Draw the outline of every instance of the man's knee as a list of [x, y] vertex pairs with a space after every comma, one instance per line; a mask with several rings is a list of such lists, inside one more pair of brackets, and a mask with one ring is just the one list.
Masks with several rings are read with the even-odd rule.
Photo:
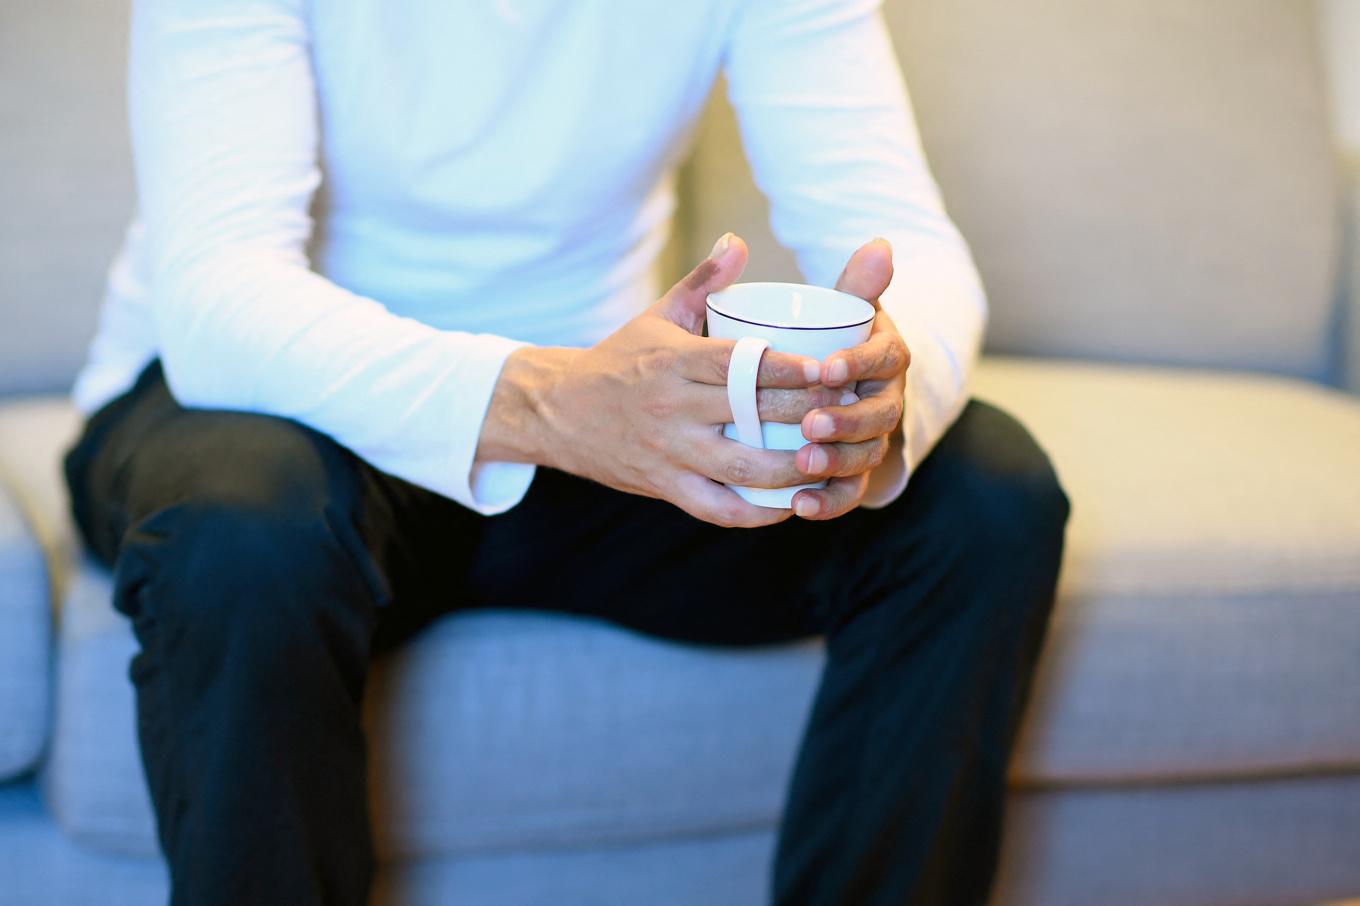
[[359, 504], [359, 484], [353, 456], [329, 438], [290, 420], [259, 414], [189, 409], [146, 434], [126, 466], [126, 497], [134, 519], [180, 503], [201, 504], [204, 508], [234, 507], [264, 515], [271, 513], [311, 513], [319, 517], [324, 509], [352, 512]]
[[156, 485], [139, 492], [146, 507], [126, 532], [116, 565], [116, 606], [132, 618], [141, 635], [153, 632], [169, 645], [180, 645], [208, 658], [230, 649], [234, 657], [248, 657], [262, 670], [286, 669], [286, 659], [335, 630], [335, 621], [358, 616], [344, 612], [376, 606], [381, 587], [363, 552], [355, 526], [357, 493], [326, 459], [328, 452], [290, 422], [246, 422], [237, 433], [215, 424], [201, 437], [189, 431], [173, 456], [159, 449], [141, 465], [136, 479]]
[[1069, 502], [1049, 458], [1023, 425], [1007, 413], [987, 403], [972, 401], [948, 439], [952, 447], [952, 466], [959, 471], [960, 480], [972, 491], [972, 501], [990, 528], [998, 529], [1009, 537], [1022, 536], [1027, 528], [1049, 535], [1060, 534], [1070, 511]]
[[977, 561], [977, 569], [1042, 577], [1055, 575], [1060, 560], [1070, 504], [1048, 457], [1025, 428], [1010, 415], [986, 403], [973, 401], [930, 457], [935, 492], [942, 495], [941, 504], [948, 512], [947, 521], [963, 542], [961, 550]]

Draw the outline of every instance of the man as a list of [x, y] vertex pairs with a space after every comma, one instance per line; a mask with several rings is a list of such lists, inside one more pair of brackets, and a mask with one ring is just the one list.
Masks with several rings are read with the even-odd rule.
[[[114, 269], [101, 325], [75, 396], [90, 418], [66, 465], [77, 519], [89, 546], [116, 571], [115, 606], [134, 622], [139, 738], [176, 904], [363, 904], [372, 873], [359, 708], [370, 655], [445, 611], [514, 603], [600, 617], [665, 638], [745, 646], [824, 633], [829, 657], [791, 783], [771, 884], [776, 904], [983, 903], [996, 859], [1007, 757], [1052, 601], [1068, 505], [1043, 454], [1013, 419], [966, 396], [985, 312], [978, 276], [929, 176], [881, 17], [873, 0], [514, 0], [450, 5], [429, 0], [139, 0], [134, 4], [129, 95], [141, 214]], [[701, 336], [704, 297], [738, 279], [748, 251], [733, 235], [658, 301], [649, 273], [672, 206], [669, 177], [717, 73], [722, 70], [777, 231], [809, 277], [871, 300], [879, 310], [870, 340], [821, 362], [770, 352], [759, 371], [761, 417], [801, 425], [809, 443], [795, 453], [751, 450], [721, 436], [729, 342]], [[781, 488], [826, 476], [825, 490], [799, 492], [792, 512], [750, 506], [722, 483]]]

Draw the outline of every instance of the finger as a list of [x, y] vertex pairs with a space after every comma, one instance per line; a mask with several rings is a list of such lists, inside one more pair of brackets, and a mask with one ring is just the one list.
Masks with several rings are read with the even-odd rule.
[[685, 463], [694, 471], [723, 484], [764, 488], [782, 488], [806, 482], [806, 477], [797, 467], [794, 451], [766, 450], [749, 447], [715, 432], [694, 446], [694, 461]]
[[892, 247], [886, 239], [876, 238], [862, 246], [851, 256], [835, 285], [836, 289], [859, 297], [871, 302], [878, 309], [878, 298], [887, 288], [893, 276]]
[[[758, 416], [761, 421], [789, 424], [800, 424], [808, 413], [824, 407], [844, 405], [858, 401], [859, 397], [852, 392], [822, 387], [804, 389], [760, 388], [756, 394]], [[707, 424], [725, 424], [734, 421], [725, 388], [706, 384], [692, 383], [683, 394], [685, 411]]]
[[700, 475], [690, 473], [679, 479], [675, 504], [697, 519], [724, 527], [737, 528], [757, 528], [778, 523], [792, 517], [792, 510], [761, 507], [748, 503], [728, 488]]
[[890, 394], [870, 395], [853, 404], [824, 407], [810, 412], [801, 422], [804, 437], [811, 441], [824, 442], [861, 442], [890, 433], [896, 428], [902, 417], [904, 400], [900, 394], [894, 392]]
[[[711, 385], [726, 386], [729, 366], [736, 341], [716, 338], [697, 338], [691, 343], [686, 341], [681, 354], [681, 375], [689, 380]], [[756, 385], [763, 387], [792, 388], [806, 388], [817, 384], [822, 368], [821, 363], [812, 357], [768, 350], [761, 356]]]
[[701, 334], [705, 318], [705, 305], [708, 294], [724, 289], [738, 279], [747, 262], [748, 250], [743, 240], [731, 233], [726, 233], [718, 240], [709, 256], [668, 292], [652, 307], [656, 313], [696, 335]]
[[793, 500], [793, 511], [801, 518], [818, 521], [836, 518], [856, 508], [862, 499], [868, 485], [868, 474], [855, 475], [857, 476], [830, 479], [825, 488], [819, 490], [805, 489], [796, 493]]
[[900, 335], [892, 330], [875, 331], [866, 342], [834, 353], [826, 359], [820, 381], [828, 386], [840, 386], [857, 380], [886, 380], [896, 377], [906, 371], [910, 364], [910, 352]]
[[861, 443], [809, 444], [797, 451], [796, 463], [805, 476], [804, 480], [816, 480], [829, 477], [846, 477], [867, 473], [882, 463], [890, 447], [889, 436], [884, 435]]

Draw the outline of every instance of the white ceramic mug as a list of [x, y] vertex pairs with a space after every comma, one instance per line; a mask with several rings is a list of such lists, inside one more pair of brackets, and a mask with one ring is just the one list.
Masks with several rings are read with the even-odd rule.
[[[812, 357], [821, 361], [838, 351], [867, 341], [876, 311], [868, 301], [836, 290], [791, 283], [756, 282], [737, 284], [707, 297], [708, 336], [738, 341], [730, 361], [727, 390], [735, 423], [724, 425], [724, 435], [753, 447], [793, 452], [807, 443], [800, 425], [758, 421], [756, 397], [756, 380], [759, 363], [766, 349]], [[825, 481], [775, 489], [732, 486], [733, 491], [752, 504], [774, 508], [789, 508], [798, 489], [825, 487]]]

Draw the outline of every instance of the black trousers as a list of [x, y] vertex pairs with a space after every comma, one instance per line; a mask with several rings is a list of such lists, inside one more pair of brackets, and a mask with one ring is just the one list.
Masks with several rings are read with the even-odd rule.
[[828, 658], [794, 769], [772, 871], [773, 899], [780, 906], [984, 904], [997, 858], [1008, 756], [1051, 608], [1069, 505], [1044, 454], [1016, 421], [989, 405], [973, 401], [892, 505], [823, 523], [794, 520], [759, 530], [726, 530], [695, 520], [667, 503], [626, 494], [543, 468], [522, 504], [489, 519], [373, 468], [327, 437], [285, 418], [179, 407], [153, 362], [130, 391], [95, 413], [64, 461], [76, 518], [89, 548], [115, 570], [115, 607], [131, 619], [140, 647], [129, 671], [137, 692], [139, 741], [177, 906], [364, 903], [373, 873], [360, 708], [370, 656], [443, 614], [464, 608], [520, 606], [596, 616], [646, 634], [699, 643], [746, 646], [825, 634]]

